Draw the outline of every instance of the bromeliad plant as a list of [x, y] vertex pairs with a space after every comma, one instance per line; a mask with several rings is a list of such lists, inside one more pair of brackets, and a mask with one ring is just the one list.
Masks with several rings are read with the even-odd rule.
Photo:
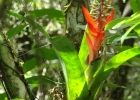
[[105, 1], [103, 0], [99, 3], [97, 2], [94, 2], [94, 6], [95, 4], [95, 3], [99, 6], [97, 8], [93, 8], [92, 13], [91, 11], [91, 15], [89, 12], [83, 5], [82, 8], [85, 18], [87, 22], [86, 37], [87, 42], [89, 49], [88, 64], [88, 66], [91, 62], [92, 61], [98, 58], [99, 54], [98, 53], [101, 46], [103, 42], [105, 36], [105, 32], [104, 29], [105, 25], [111, 21], [113, 19], [114, 15], [114, 11], [113, 9], [109, 15], [107, 13], [108, 7], [107, 2], [103, 2]]
[[[111, 72], [129, 59], [139, 54], [140, 54], [140, 49], [138, 48], [132, 48], [122, 52], [116, 55], [107, 61], [106, 60], [105, 50], [101, 51], [104, 52], [102, 57], [99, 56], [101, 56], [99, 52], [101, 47], [102, 47], [102, 44], [106, 44], [104, 40], [105, 38], [105, 31], [113, 27], [117, 28], [123, 26], [128, 26], [133, 25], [122, 37], [121, 39], [122, 43], [125, 37], [129, 34], [132, 29], [137, 28], [134, 30], [140, 32], [137, 26], [140, 25], [139, 19], [140, 13], [136, 12], [135, 14], [128, 18], [122, 18], [112, 21], [114, 16], [114, 12], [115, 12], [110, 5], [111, 0], [94, 0], [93, 5], [92, 3], [91, 14], [83, 5], [82, 7], [83, 13], [87, 23], [87, 28], [86, 26], [85, 32], [81, 45], [80, 50], [78, 55], [77, 52], [72, 42], [67, 38], [63, 36], [51, 37], [49, 35], [44, 29], [43, 27], [33, 20], [32, 19], [30, 15], [39, 17], [44, 15], [45, 14], [49, 11], [48, 9], [40, 10], [30, 11], [28, 16], [26, 17], [11, 11], [5, 11], [5, 12], [18, 18], [24, 20], [35, 29], [36, 29], [45, 35], [48, 40], [52, 45], [53, 49], [52, 49], [56, 54], [61, 63], [62, 69], [64, 74], [65, 82], [66, 86], [67, 100], [95, 100], [98, 96], [103, 85], [105, 80]], [[7, 32], [8, 37], [10, 38], [13, 33], [21, 31], [26, 25], [22, 25], [22, 26], [15, 28], [12, 29]], [[62, 12], [58, 11], [56, 11], [57, 15], [62, 15], [58, 17], [63, 17]], [[40, 14], [36, 13], [40, 11]], [[51, 10], [50, 12], [55, 12]], [[47, 56], [47, 58], [49, 54], [48, 52]], [[48, 15], [50, 14], [49, 12]]]

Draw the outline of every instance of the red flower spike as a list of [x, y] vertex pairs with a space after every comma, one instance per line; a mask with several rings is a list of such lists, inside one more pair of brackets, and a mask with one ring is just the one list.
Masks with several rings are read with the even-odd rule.
[[112, 10], [108, 17], [107, 16], [106, 22], [108, 23], [113, 20], [114, 16], [115, 10]]
[[83, 6], [82, 7], [83, 13], [87, 22], [90, 22], [95, 20], [91, 17], [91, 16], [88, 10]]
[[94, 36], [97, 36], [97, 29], [90, 23], [88, 23], [88, 29], [90, 33]]
[[101, 16], [103, 12], [100, 12], [100, 13], [96, 21], [95, 20], [92, 16], [91, 18], [89, 11], [83, 6], [82, 7], [83, 13], [85, 18], [87, 22], [87, 27], [89, 31], [89, 33], [86, 33], [86, 39], [89, 49], [88, 61], [88, 65], [94, 60], [98, 58], [99, 54], [98, 52], [101, 46], [105, 36], [104, 28], [106, 24], [110, 22], [113, 18], [114, 16], [114, 12], [116, 11], [112, 10], [110, 14], [108, 14], [110, 15], [102, 18], [102, 16]]
[[[95, 27], [97, 26], [97, 23], [96, 22], [94, 22], [94, 18], [92, 18], [89, 12], [84, 6], [82, 6], [83, 13], [87, 22], [89, 23]], [[93, 23], [94, 22], [94, 23]]]

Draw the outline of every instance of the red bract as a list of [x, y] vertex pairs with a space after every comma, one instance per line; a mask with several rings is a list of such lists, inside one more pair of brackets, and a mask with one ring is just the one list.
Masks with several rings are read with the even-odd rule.
[[86, 32], [86, 38], [89, 49], [88, 64], [88, 65], [99, 56], [98, 53], [99, 50], [101, 46], [105, 36], [105, 32], [104, 29], [105, 25], [111, 21], [113, 19], [114, 15], [114, 10], [112, 10], [110, 14], [106, 17], [101, 17], [102, 13], [101, 15], [101, 11], [98, 17], [97, 15], [98, 18], [96, 20], [92, 17], [87, 9], [83, 6], [82, 7], [83, 13], [85, 18], [87, 22], [87, 28], [88, 30]]

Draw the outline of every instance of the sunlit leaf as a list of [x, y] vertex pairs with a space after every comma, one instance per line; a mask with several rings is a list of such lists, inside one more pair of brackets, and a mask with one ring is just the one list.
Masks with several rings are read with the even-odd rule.
[[125, 17], [116, 19], [112, 21], [108, 24], [105, 26], [105, 30], [112, 29], [110, 28], [115, 29], [119, 28], [123, 27], [121, 28], [125, 27], [130, 26], [139, 22], [140, 20], [139, 21], [140, 16], [140, 12], [137, 12], [135, 13], [129, 17]]
[[129, 28], [121, 38], [121, 46], [127, 36], [136, 26], [140, 24], [140, 22], [133, 25], [133, 26]]
[[86, 63], [88, 62], [86, 62], [89, 51], [89, 48], [88, 48], [85, 36], [85, 33], [80, 47], [79, 54], [79, 58], [81, 62], [82, 66], [84, 70], [85, 71], [88, 66]]
[[106, 72], [110, 72], [115, 69], [117, 68], [126, 61], [131, 58], [139, 54], [140, 54], [140, 48], [133, 48], [126, 50], [120, 53], [113, 57], [105, 64], [105, 68], [104, 71]]
[[139, 17], [140, 19], [140, 12], [137, 12], [132, 15], [126, 20], [125, 21], [122, 26], [126, 26], [135, 24], [139, 22], [140, 22]]
[[57, 36], [59, 37], [56, 37], [51, 40], [53, 45], [57, 52], [61, 62], [63, 66], [62, 65], [63, 69], [63, 72], [66, 72], [63, 74], [65, 74], [68, 94], [67, 93], [68, 97], [68, 100], [76, 100], [78, 98], [80, 100], [87, 99], [88, 97], [88, 91], [86, 83], [86, 78], [85, 80], [84, 72], [82, 66], [78, 57], [78, 55], [74, 47], [74, 46], [70, 40], [62, 36]]
[[109, 23], [105, 26], [105, 30], [111, 29], [111, 28], [115, 29], [120, 27], [125, 21], [126, 20], [130, 17], [125, 17], [121, 18], [115, 19]]
[[90, 86], [93, 79], [93, 75], [94, 77], [99, 70], [100, 70], [100, 65], [101, 67], [103, 63], [103, 59], [99, 58], [95, 60], [94, 60], [89, 67], [87, 67], [86, 71], [85, 69], [85, 74], [88, 85], [89, 86]]
[[95, 93], [99, 90], [102, 85], [104, 81], [112, 71], [119, 67], [120, 67], [121, 63], [122, 64], [133, 57], [139, 55], [140, 53], [140, 48], [132, 48], [127, 50], [126, 50], [118, 54], [113, 57], [108, 61], [107, 62], [104, 66], [105, 67], [101, 67], [101, 68], [96, 74], [94, 77], [94, 80], [93, 80], [90, 88], [95, 89], [92, 91], [96, 91], [93, 93], [93, 96], [92, 98], [95, 98], [96, 95], [94, 93]]
[[6, 33], [9, 39], [10, 38], [14, 36], [23, 30], [27, 25], [19, 25], [15, 27], [8, 30], [8, 32]]
[[140, 24], [138, 24], [134, 29], [134, 30], [136, 33], [140, 34]]

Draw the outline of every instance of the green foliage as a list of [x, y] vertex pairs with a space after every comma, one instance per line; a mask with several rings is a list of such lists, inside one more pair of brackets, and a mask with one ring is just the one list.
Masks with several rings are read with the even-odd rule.
[[[84, 70], [83, 72], [82, 67], [77, 53], [74, 47], [74, 46], [71, 41], [66, 38], [61, 36], [62, 37], [56, 37], [52, 39], [50, 39], [50, 37], [46, 31], [45, 32], [44, 28], [34, 21], [28, 17], [23, 17], [23, 16], [19, 18], [22, 18], [26, 21], [33, 27], [35, 28], [46, 36], [52, 44], [57, 55], [62, 65], [62, 67], [66, 83], [67, 89], [67, 96], [69, 100], [74, 100], [76, 99], [81, 100], [83, 98], [87, 98], [88, 96], [88, 91], [86, 83], [86, 80], [84, 74]], [[48, 49], [44, 50], [43, 48], [39, 50], [41, 52], [37, 53], [40, 56], [45, 57], [49, 56], [47, 57], [50, 59], [53, 59], [53, 57], [51, 58], [51, 54], [49, 53], [54, 53], [53, 55], [55, 55], [55, 53], [52, 51]], [[29, 83], [36, 83], [38, 81], [39, 77], [37, 75], [36, 77], [32, 77], [27, 79]], [[27, 67], [34, 65], [35, 62], [34, 59], [32, 60], [30, 60], [23, 65]], [[16, 17], [20, 16], [22, 16], [13, 12], [10, 11], [7, 13]], [[38, 10], [40, 11], [40, 15], [38, 16], [42, 16], [43, 15], [42, 10]], [[46, 56], [42, 54], [43, 52], [46, 53], [48, 53], [49, 55], [46, 54]], [[31, 12], [33, 13], [37, 13], [36, 10], [35, 12]], [[45, 81], [48, 82], [48, 80]], [[41, 83], [43, 83], [42, 80]], [[55, 56], [54, 58], [56, 58]]]
[[[47, 15], [47, 18], [51, 19], [58, 18], [56, 19], [61, 18], [65, 17], [64, 16], [64, 13], [63, 15], [62, 11], [57, 10], [53, 9], [43, 9], [39, 10], [29, 11], [29, 15], [34, 17], [37, 18], [35, 17], [40, 17], [46, 15]], [[53, 13], [52, 14], [52, 12], [53, 12]]]
[[24, 63], [23, 66], [25, 67], [26, 71], [26, 72], [30, 71], [35, 68], [36, 64], [36, 60], [37, 59], [33, 58], [29, 60]]
[[48, 60], [51, 60], [58, 59], [58, 58], [54, 50], [55, 49], [51, 49], [45, 48], [44, 47], [42, 48], [36, 49], [36, 54], [42, 58], [44, 58]]
[[21, 25], [17, 26], [13, 28], [10, 29], [7, 33], [8, 38], [10, 38], [14, 36], [23, 30], [27, 25]]
[[[44, 35], [51, 44], [51, 48], [44, 47], [35, 49], [30, 51], [36, 52], [34, 54], [39, 57], [49, 61], [59, 59], [61, 65], [65, 80], [65, 83], [59, 82], [54, 81], [52, 78], [45, 76], [38, 75], [29, 77], [27, 78], [27, 82], [30, 84], [41, 84], [39, 83], [48, 84], [59, 85], [61, 84], [66, 85], [67, 96], [68, 100], [94, 100], [98, 97], [101, 90], [103, 86], [106, 86], [114, 88], [125, 88], [125, 87], [115, 84], [104, 84], [104, 82], [110, 74], [112, 72], [126, 62], [132, 58], [139, 55], [140, 53], [140, 48], [131, 47], [122, 45], [125, 40], [131, 38], [135, 39], [139, 39], [140, 29], [140, 16], [139, 7], [140, 1], [138, 0], [130, 0], [131, 6], [134, 12], [133, 16], [120, 18], [114, 20], [108, 24], [106, 25], [105, 30], [116, 29], [120, 30], [126, 28], [126, 30], [123, 34], [116, 34], [112, 35], [106, 39], [108, 43], [112, 45], [113, 44], [118, 43], [119, 46], [114, 46], [114, 48], [117, 52], [117, 54], [112, 57], [107, 61], [108, 54], [103, 54], [103, 56], [99, 58], [92, 62], [92, 64], [88, 66], [86, 63], [87, 58], [89, 51], [86, 41], [85, 34], [84, 36], [81, 44], [79, 53], [78, 54], [76, 50], [73, 43], [67, 38], [64, 36], [59, 36], [51, 37], [49, 33], [45, 30], [43, 25], [42, 25], [35, 21], [38, 17], [42, 17], [46, 15], [46, 18], [48, 18], [52, 20], [55, 19], [64, 19], [64, 15], [62, 11], [57, 10], [53, 9], [44, 9], [29, 11], [27, 16], [25, 17], [19, 14], [9, 10], [5, 10], [6, 13], [10, 15], [25, 21], [26, 24], [17, 26], [17, 27], [12, 28], [7, 32], [8, 38], [9, 38], [13, 37], [24, 29], [28, 24], [32, 27], [32, 31], [35, 32], [36, 30]], [[27, 73], [28, 72], [29, 72], [37, 66], [37, 61], [33, 56], [32, 58], [26, 61], [23, 66], [25, 67]], [[90, 97], [89, 95], [89, 89], [91, 93]], [[122, 46], [119, 45], [120, 42]], [[122, 1], [125, 2], [125, 0]], [[15, 99], [18, 100], [20, 99]]]
[[56, 37], [51, 40], [54, 47], [57, 53], [60, 60], [61, 64], [63, 68], [64, 76], [65, 74], [65, 79], [67, 87], [67, 91], [68, 99], [71, 100], [77, 100], [75, 99], [79, 100], [86, 99], [88, 98], [88, 91], [86, 81], [84, 74], [84, 71], [82, 70], [82, 66], [78, 57], [78, 55], [74, 47], [74, 46], [70, 40], [65, 37], [61, 37], [63, 36], [59, 37]]
[[130, 0], [130, 4], [133, 11], [135, 14], [135, 12], [139, 12], [140, 10], [140, 5], [139, 7], [140, 3], [140, 0]]
[[33, 76], [29, 78], [27, 78], [28, 83], [31, 84], [37, 84], [41, 83], [46, 84], [61, 84], [63, 83], [59, 83], [54, 81], [50, 78], [45, 76]]

